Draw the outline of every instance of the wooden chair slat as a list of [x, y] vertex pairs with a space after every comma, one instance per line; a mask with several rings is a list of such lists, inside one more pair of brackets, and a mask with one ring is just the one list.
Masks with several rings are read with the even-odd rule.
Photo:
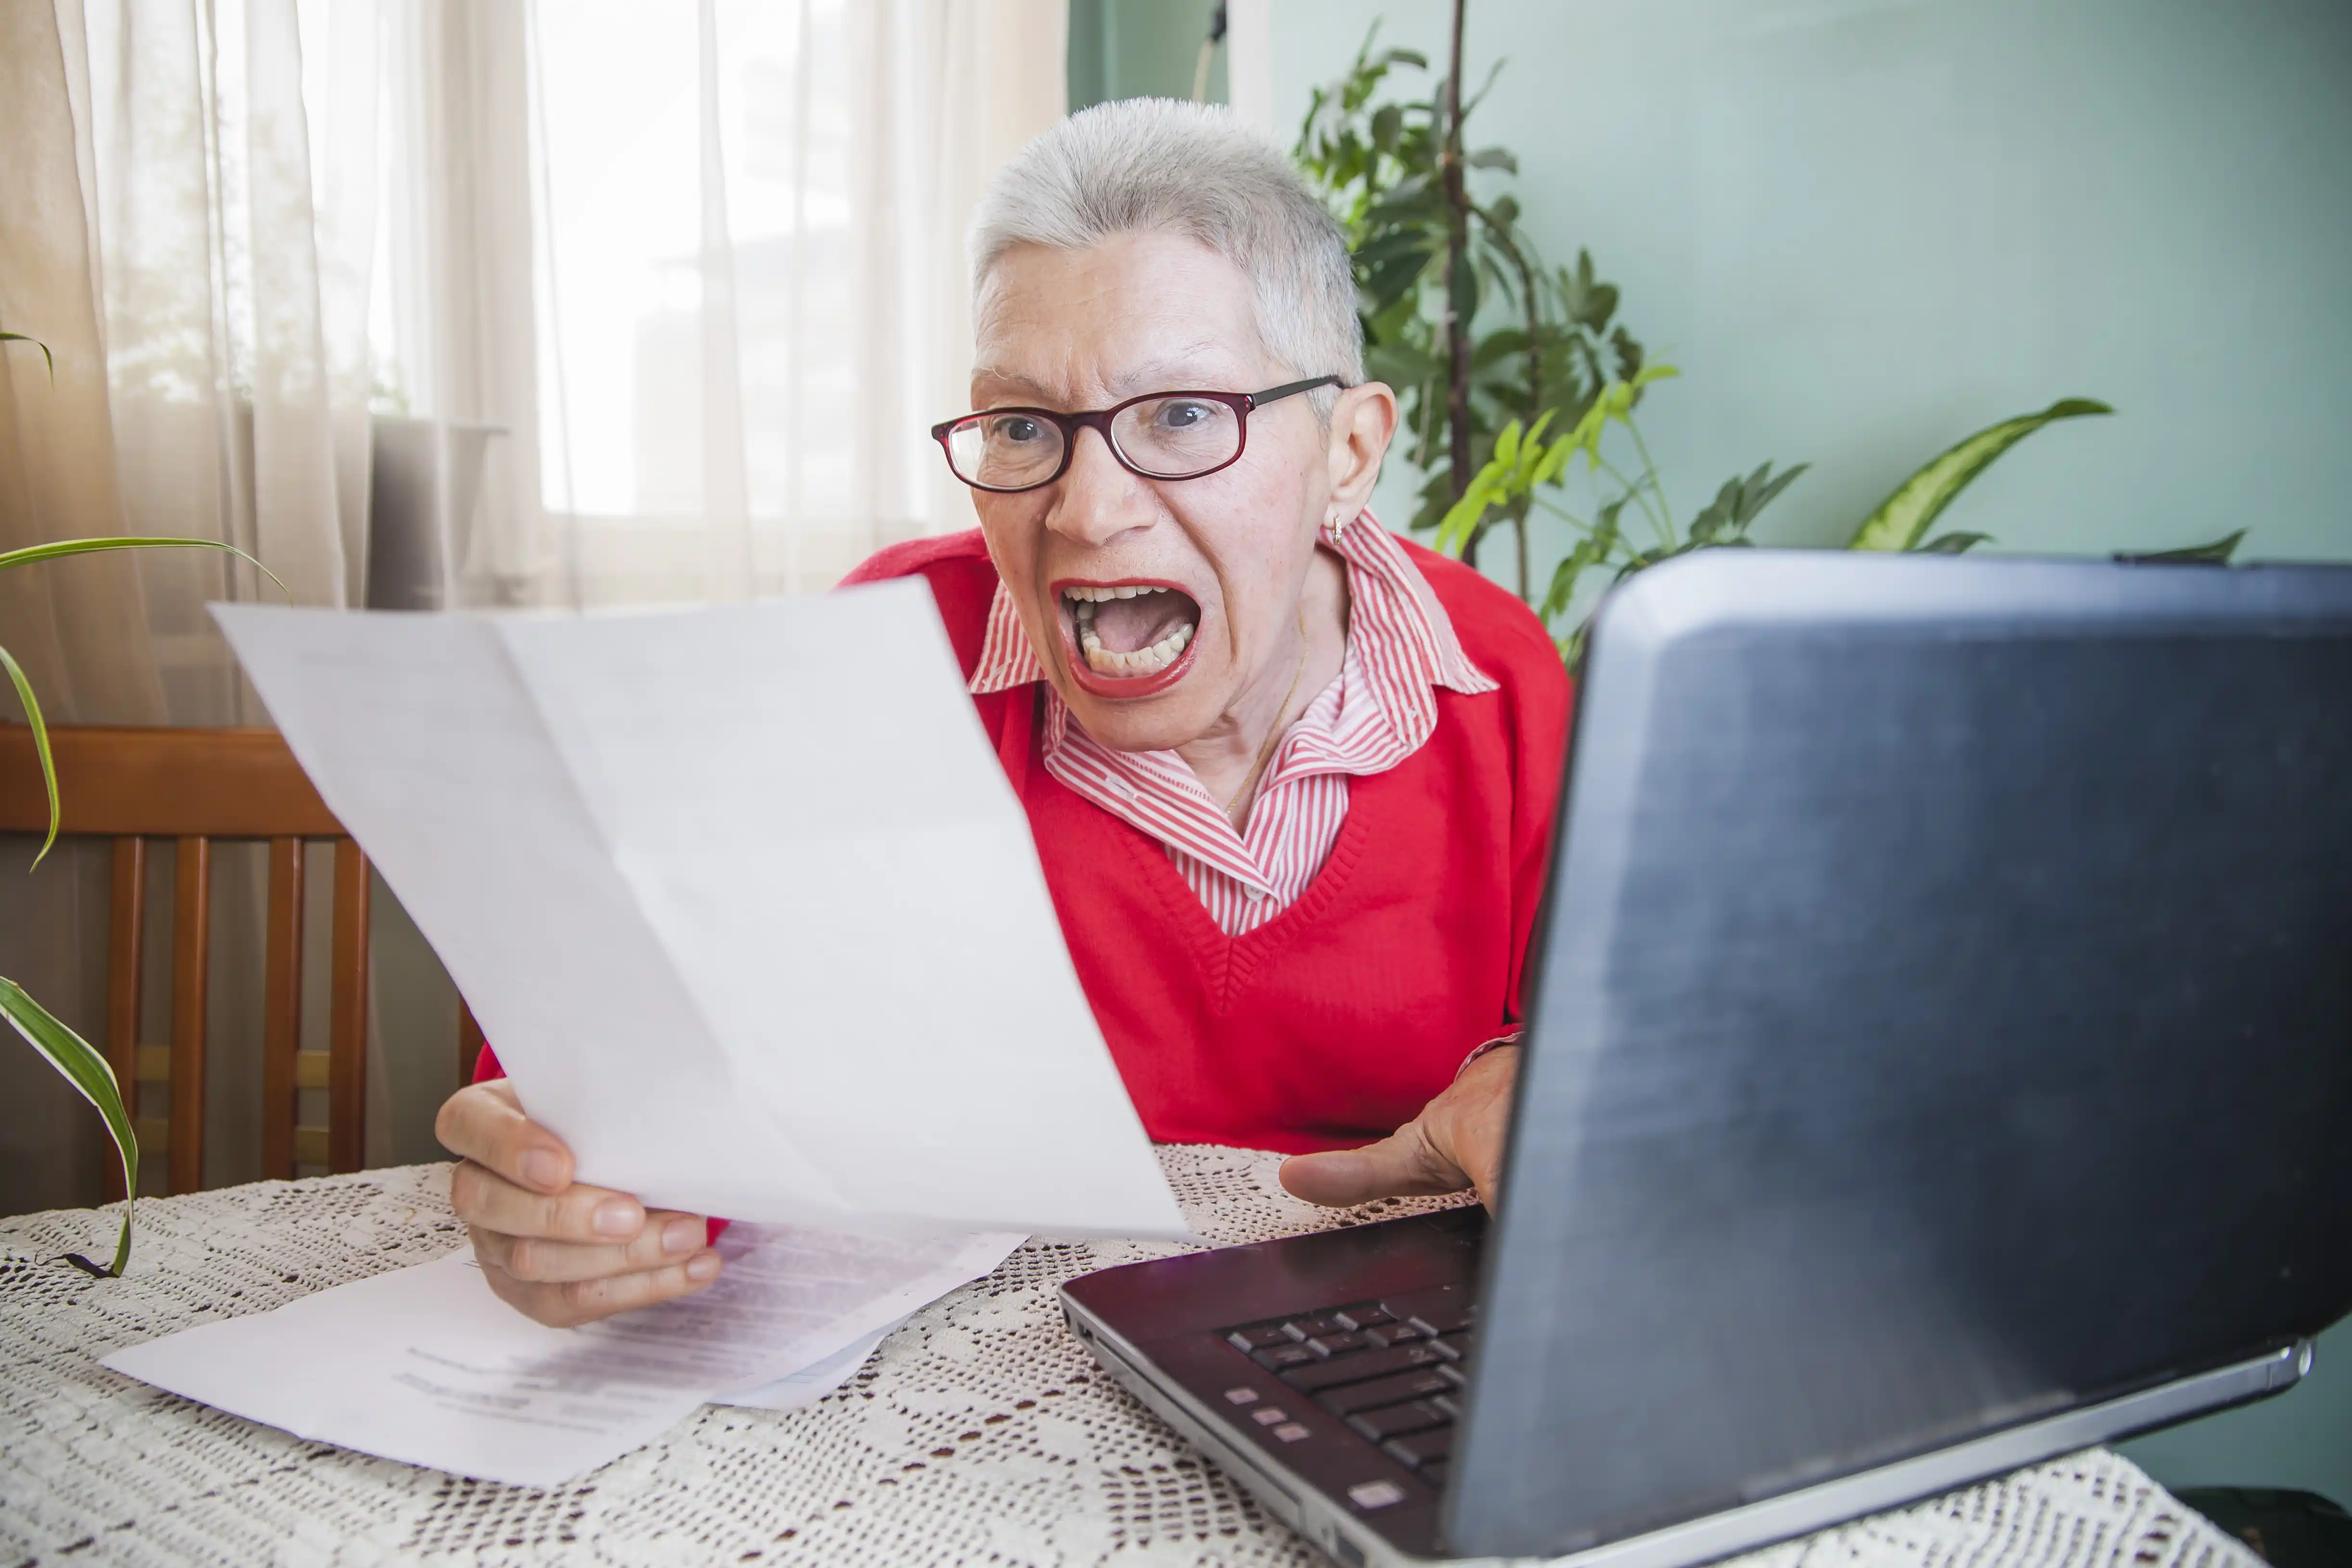
[[344, 838], [336, 846], [330, 1046], [329, 1127], [330, 1169], [338, 1173], [359, 1170], [363, 1163], [364, 1058], [368, 1031], [369, 875], [366, 858], [355, 842]]
[[[141, 1033], [145, 878], [145, 842], [137, 837], [121, 837], [113, 840], [107, 986], [106, 1057], [115, 1074], [129, 1115], [137, 1118], [139, 1038]], [[110, 1202], [126, 1196], [120, 1163], [110, 1160], [104, 1164], [104, 1197]]]
[[292, 1179], [295, 1163], [291, 1132], [296, 1118], [296, 1055], [299, 1049], [301, 1016], [303, 879], [304, 845], [299, 837], [282, 837], [270, 840], [265, 960], [261, 1175], [266, 1179]]
[[[55, 726], [48, 731], [59, 786], [63, 832], [75, 834], [266, 838], [289, 834], [309, 837], [339, 837], [344, 830], [321, 800], [278, 731], [265, 728], [180, 729]], [[47, 831], [47, 801], [28, 726], [0, 723], [0, 831]]]
[[[368, 1028], [368, 862], [328, 810], [278, 733], [269, 729], [145, 729], [65, 726], [50, 729], [63, 802], [62, 832], [113, 839], [104, 1043], [147, 1159], [173, 1194], [200, 1190], [204, 1178], [211, 843], [217, 838], [270, 843], [264, 978], [262, 1165], [266, 1175], [291, 1175], [297, 1163], [352, 1172], [363, 1163]], [[303, 889], [312, 839], [334, 841], [329, 1048], [302, 1049]], [[169, 1044], [142, 1044], [147, 837], [175, 839]], [[48, 803], [28, 728], [0, 721], [0, 831], [46, 832]], [[299, 1095], [323, 1089], [328, 1098], [327, 1126], [297, 1125]], [[483, 1041], [469, 1012], [460, 1015], [460, 1062], [468, 1078]], [[140, 1115], [141, 1083], [168, 1085], [169, 1112]], [[121, 1196], [120, 1171], [108, 1172], [109, 1196]]]
[[174, 1195], [201, 1190], [203, 1184], [209, 945], [210, 840], [204, 836], [191, 836], [177, 841], [174, 892], [173, 1013], [170, 1086], [170, 1192]]

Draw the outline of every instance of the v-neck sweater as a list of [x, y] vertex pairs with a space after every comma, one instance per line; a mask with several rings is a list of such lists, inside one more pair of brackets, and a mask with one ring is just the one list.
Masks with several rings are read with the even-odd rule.
[[[973, 704], [1031, 823], [1041, 863], [1076, 969], [1123, 1079], [1151, 1138], [1297, 1152], [1354, 1146], [1400, 1128], [1447, 1085], [1474, 1047], [1511, 1030], [1520, 1019], [1571, 705], [1569, 682], [1550, 637], [1525, 605], [1471, 569], [1407, 542], [1403, 547], [1444, 608], [1465, 655], [1495, 682], [1492, 692], [1436, 691], [1440, 718], [1428, 740], [1391, 769], [1351, 779], [1348, 816], [1321, 868], [1291, 907], [1239, 937], [1223, 931], [1159, 842], [1069, 789], [1040, 763], [1041, 685], [974, 694]], [[929, 584], [968, 680], [978, 664], [999, 579], [977, 531], [890, 546], [853, 573], [851, 582], [920, 574]]]

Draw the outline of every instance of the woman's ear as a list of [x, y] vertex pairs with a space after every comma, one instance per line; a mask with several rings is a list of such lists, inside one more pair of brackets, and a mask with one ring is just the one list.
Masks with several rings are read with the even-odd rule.
[[1369, 503], [1386, 451], [1397, 427], [1399, 414], [1396, 396], [1387, 384], [1374, 381], [1341, 390], [1332, 410], [1328, 447], [1328, 468], [1332, 510], [1342, 520], [1351, 519]]

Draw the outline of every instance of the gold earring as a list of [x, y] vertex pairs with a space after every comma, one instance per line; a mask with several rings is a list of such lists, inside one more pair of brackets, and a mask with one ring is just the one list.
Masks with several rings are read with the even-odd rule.
[[1335, 549], [1340, 546], [1348, 522], [1336, 510], [1327, 515], [1324, 529], [1330, 544]]

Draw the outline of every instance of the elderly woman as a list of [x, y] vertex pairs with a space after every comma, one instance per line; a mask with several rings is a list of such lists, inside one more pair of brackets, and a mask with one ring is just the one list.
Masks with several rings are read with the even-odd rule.
[[[1326, 1205], [1495, 1185], [1517, 1060], [1516, 1031], [1565, 737], [1569, 687], [1549, 636], [1523, 605], [1469, 570], [1391, 536], [1364, 510], [1399, 417], [1392, 390], [1365, 379], [1350, 266], [1340, 232], [1278, 153], [1216, 109], [1136, 100], [1089, 109], [1038, 140], [1001, 174], [976, 219], [974, 409], [932, 431], [957, 477], [973, 489], [980, 530], [886, 549], [851, 581], [921, 574], [934, 593], [982, 721], [1027, 813], [1069, 950], [1118, 1069], [1152, 1137], [1278, 1149], [1291, 1192]], [[541, 1321], [571, 1323], [695, 1291], [719, 1273], [701, 1216], [646, 1211], [629, 1195], [572, 1183], [572, 1156], [498, 1081], [453, 1096], [438, 1127], [460, 1163], [452, 1195], [499, 1295]]]

